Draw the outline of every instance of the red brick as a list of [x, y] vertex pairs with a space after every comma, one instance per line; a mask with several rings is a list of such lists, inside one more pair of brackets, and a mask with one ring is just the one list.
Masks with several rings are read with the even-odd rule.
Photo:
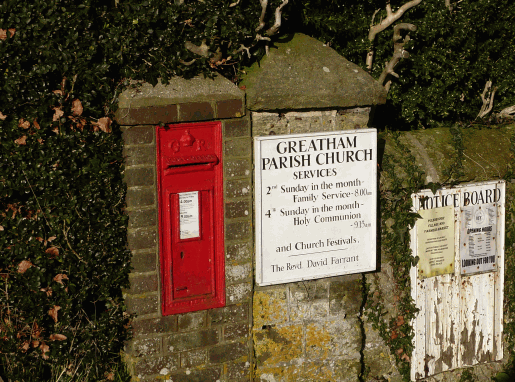
[[213, 108], [211, 104], [207, 102], [200, 102], [198, 103], [185, 103], [179, 105], [179, 117], [178, 121], [181, 122], [199, 121], [212, 120], [214, 119], [214, 112]]
[[217, 118], [221, 119], [230, 118], [235, 118], [242, 117], [245, 112], [243, 108], [243, 103], [241, 99], [235, 99], [231, 100], [217, 101]]

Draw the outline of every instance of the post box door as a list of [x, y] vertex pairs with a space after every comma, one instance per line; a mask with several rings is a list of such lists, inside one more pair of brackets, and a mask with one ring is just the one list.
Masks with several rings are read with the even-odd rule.
[[225, 305], [224, 271], [222, 168], [221, 163], [221, 131], [219, 123], [203, 123], [191, 125], [177, 125], [157, 128], [158, 146], [158, 164], [160, 231], [160, 249], [162, 284], [162, 306], [163, 314], [173, 314], [217, 307]]

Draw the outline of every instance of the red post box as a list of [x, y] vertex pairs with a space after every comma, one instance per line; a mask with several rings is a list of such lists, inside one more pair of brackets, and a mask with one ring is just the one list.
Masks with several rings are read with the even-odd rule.
[[162, 289], [162, 314], [167, 315], [225, 306], [224, 237], [222, 143], [221, 124], [217, 122], [171, 125], [157, 128], [157, 159], [159, 206], [159, 234]]

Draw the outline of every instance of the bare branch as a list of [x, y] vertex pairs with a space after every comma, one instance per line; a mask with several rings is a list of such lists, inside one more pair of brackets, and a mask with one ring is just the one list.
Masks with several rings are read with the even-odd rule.
[[[373, 25], [370, 29], [368, 37], [370, 41], [373, 41], [378, 33], [382, 31], [399, 19], [406, 11], [422, 2], [422, 0], [412, 0], [402, 6], [394, 12], [390, 11], [386, 18], [382, 20], [379, 24]], [[387, 13], [388, 11], [388, 3], [387, 5]]]
[[445, 5], [449, 10], [451, 13], [453, 9], [452, 3], [451, 5], [451, 0], [445, 0]]
[[191, 41], [186, 41], [185, 44], [185, 48], [192, 52], [196, 54], [204, 57], [208, 57], [209, 55], [209, 48], [207, 45], [205, 40], [203, 40], [200, 46], [197, 46], [190, 42]]
[[193, 64], [196, 60], [197, 59], [193, 59], [189, 61], [179, 60], [180, 63], [184, 65], [189, 66]]
[[283, 0], [283, 2], [276, 8], [275, 13], [275, 21], [274, 25], [267, 30], [266, 33], [269, 37], [277, 33], [281, 25], [282, 21], [282, 12], [283, 8], [287, 5], [289, 0]]
[[[375, 11], [372, 20], [371, 26], [369, 32], [368, 39], [372, 44], [375, 39], [376, 35], [391, 25], [401, 17], [408, 10], [414, 7], [422, 2], [422, 0], [413, 0], [409, 1], [399, 8], [394, 12], [393, 12], [391, 8], [390, 1], [388, 0], [386, 5], [387, 17], [378, 24], [373, 24], [377, 11]], [[373, 62], [374, 52], [373, 45], [367, 54], [366, 65], [368, 71], [371, 71]]]
[[233, 7], [238, 5], [239, 4], [241, 0], [238, 0], [234, 2], [229, 5], [229, 7]]
[[482, 118], [486, 116], [491, 111], [493, 107], [493, 103], [497, 87], [493, 87], [493, 90], [492, 87], [492, 80], [491, 82], [490, 80], [486, 82], [485, 87], [482, 94], [481, 93], [481, 97], [483, 104], [481, 108], [479, 113], [476, 118]]
[[515, 105], [508, 107], [503, 109], [498, 115], [498, 117], [502, 118], [506, 118], [515, 119]]
[[[405, 44], [410, 40], [409, 32], [416, 31], [417, 27], [415, 25], [407, 23], [401, 23], [394, 26], [393, 43], [394, 41], [394, 51], [392, 57], [384, 69], [378, 81], [389, 91], [391, 84], [391, 80], [387, 80], [388, 76], [392, 76], [397, 78], [400, 76], [394, 72], [395, 66], [399, 63], [401, 59], [409, 57], [409, 53], [404, 49]], [[402, 31], [406, 31], [406, 34], [403, 38]]]
[[258, 32], [265, 26], [264, 18], [265, 18], [266, 11], [268, 4], [268, 0], [259, 0], [262, 8], [262, 11], [259, 20], [259, 24], [255, 31]]

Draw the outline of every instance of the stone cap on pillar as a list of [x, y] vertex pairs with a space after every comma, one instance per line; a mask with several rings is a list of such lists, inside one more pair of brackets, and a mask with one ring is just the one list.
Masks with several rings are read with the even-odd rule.
[[137, 125], [165, 123], [190, 122], [243, 117], [245, 113], [245, 93], [230, 81], [219, 75], [215, 75], [214, 79], [206, 78], [200, 76], [189, 79], [175, 77], [170, 79], [169, 84], [165, 85], [159, 82], [155, 87], [148, 83], [143, 82], [133, 89], [127, 89], [121, 93], [116, 118], [117, 122], [122, 125]]
[[247, 108], [252, 111], [267, 110], [287, 110], [360, 107], [386, 103], [386, 91], [382, 86], [360, 67], [348, 61], [327, 45], [313, 38], [303, 34], [295, 34], [292, 39], [286, 42], [278, 42], [271, 46], [268, 55], [247, 69], [240, 87], [245, 86], [247, 97]]

